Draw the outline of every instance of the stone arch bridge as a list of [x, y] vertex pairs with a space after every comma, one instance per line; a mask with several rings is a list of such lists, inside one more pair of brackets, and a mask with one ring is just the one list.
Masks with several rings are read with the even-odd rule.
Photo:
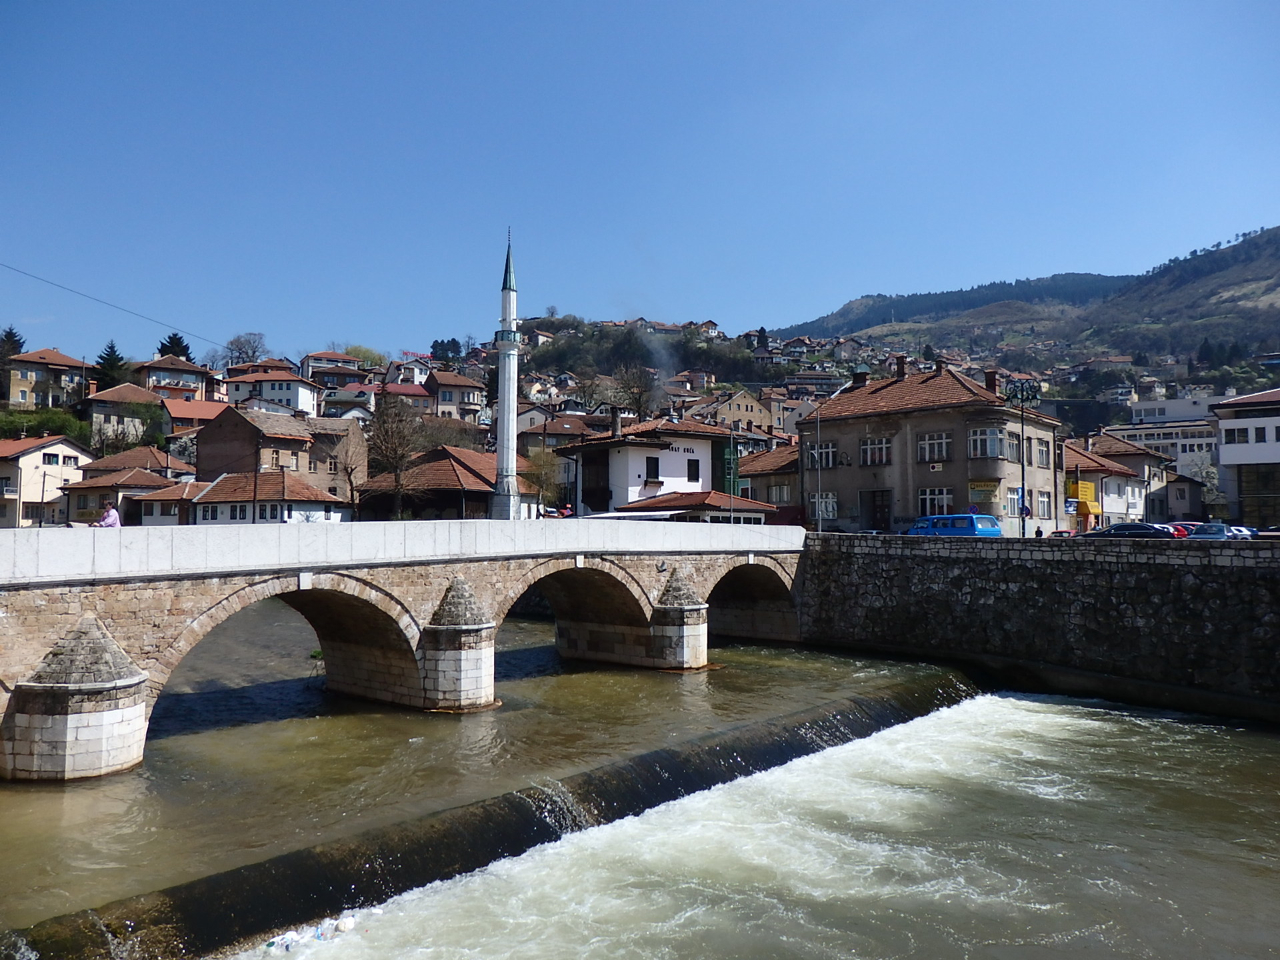
[[708, 635], [763, 640], [799, 639], [792, 596], [804, 535], [800, 528], [575, 520], [531, 522], [464, 521], [15, 531], [0, 549], [0, 776], [23, 779], [72, 779], [125, 769], [141, 759], [150, 709], [177, 664], [213, 627], [241, 609], [276, 596], [305, 616], [318, 635], [331, 691], [423, 709], [479, 710], [493, 703], [493, 632], [522, 593], [536, 584], [555, 612], [557, 647], [563, 656], [664, 669], [696, 669], [706, 665]]

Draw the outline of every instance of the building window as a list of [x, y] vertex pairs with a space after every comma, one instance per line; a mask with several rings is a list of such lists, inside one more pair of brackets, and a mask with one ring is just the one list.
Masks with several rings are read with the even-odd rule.
[[267, 520], [267, 504], [259, 504], [258, 508], [260, 520]]
[[286, 505], [286, 518], [291, 519], [293, 515], [293, 507], [291, 503]]
[[309, 456], [309, 472], [314, 473], [318, 472], [318, 466], [316, 458], [313, 456]]
[[154, 503], [147, 502], [142, 504], [142, 516], [154, 516]]
[[645, 483], [657, 482], [659, 479], [659, 457], [646, 457], [646, 468]]
[[812, 492], [809, 496], [809, 513], [811, 519], [835, 520], [837, 516], [837, 504], [835, 492], [824, 492], [820, 495]]
[[943, 514], [950, 514], [953, 510], [953, 488], [920, 488], [918, 500], [919, 516], [925, 516]]
[[1017, 488], [1010, 488], [1007, 492], [1007, 499], [1006, 512], [1011, 517], [1019, 516], [1021, 505], [1021, 491]]
[[860, 440], [860, 464], [865, 466], [870, 465], [887, 465], [891, 463], [891, 454], [892, 438], [871, 438]]
[[280, 451], [277, 449], [271, 449], [270, 464], [272, 468], [279, 468], [280, 464]]
[[453, 402], [453, 391], [449, 390], [441, 390], [439, 397], [440, 401], [449, 403]]
[[1037, 514], [1040, 519], [1048, 519], [1052, 517], [1051, 508], [1051, 494], [1047, 491], [1039, 491], [1037, 494]]
[[328, 472], [335, 475], [338, 471], [338, 459], [335, 457], [330, 457], [328, 461]]
[[27, 520], [41, 520], [43, 517], [43, 504], [39, 503], [28, 503], [23, 505], [23, 518]]
[[273, 502], [270, 506], [270, 519], [275, 520], [279, 519], [279, 505]]
[[687, 459], [687, 481], [691, 483], [700, 482], [700, 460], [693, 458]]
[[62, 466], [78, 467], [78, 457], [74, 456], [62, 456]]
[[767, 501], [771, 504], [789, 503], [791, 499], [791, 488], [789, 484], [774, 484], [767, 487]]
[[1043, 468], [1050, 468], [1050, 441], [1046, 439], [1036, 439], [1036, 466]]
[[24, 389], [19, 391], [19, 398], [20, 402], [24, 402], [28, 401], [28, 391]]
[[969, 458], [974, 459], [998, 458], [1004, 456], [1004, 429], [999, 427], [985, 427], [969, 429]]
[[326, 520], [331, 519], [332, 515], [332, 504], [326, 503], [324, 507], [324, 514]]
[[76, 508], [79, 510], [84, 510], [88, 509], [88, 500], [89, 498], [87, 494], [78, 494], [76, 500]]
[[170, 502], [171, 503], [161, 503], [160, 508], [160, 516], [177, 516], [178, 512], [178, 504]]
[[951, 460], [951, 447], [952, 435], [949, 431], [923, 434], [918, 440], [918, 462], [924, 463], [946, 461]]
[[1021, 461], [1022, 439], [1020, 434], [1011, 432], [1007, 434], [1005, 446], [1005, 454], [1009, 460], [1017, 462]]
[[1250, 441], [1247, 428], [1227, 428], [1224, 432], [1224, 444], [1246, 444]]
[[1256, 443], [1266, 443], [1266, 427], [1255, 427], [1255, 435], [1254, 439]]
[[98, 509], [105, 509], [111, 500], [111, 495], [106, 493], [98, 495]]
[[1185, 487], [1175, 487], [1175, 500], [1184, 501], [1187, 499], [1187, 492]]
[[45, 465], [59, 465], [59, 455], [55, 453], [44, 453], [42, 457], [42, 463]]
[[299, 455], [297, 451], [291, 451], [290, 456], [290, 469], [296, 472], [299, 468]]
[[834, 467], [836, 462], [836, 444], [831, 442], [816, 444], [810, 444], [811, 465], [819, 469], [829, 469]]

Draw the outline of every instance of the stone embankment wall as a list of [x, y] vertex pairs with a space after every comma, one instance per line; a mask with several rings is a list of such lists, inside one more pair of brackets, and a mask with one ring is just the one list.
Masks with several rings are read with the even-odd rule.
[[980, 678], [1017, 688], [1105, 697], [1145, 705], [1280, 722], [1280, 545], [1267, 542], [1204, 542], [923, 538], [811, 534], [807, 540], [796, 601], [805, 642], [856, 648], [869, 653], [958, 663]]

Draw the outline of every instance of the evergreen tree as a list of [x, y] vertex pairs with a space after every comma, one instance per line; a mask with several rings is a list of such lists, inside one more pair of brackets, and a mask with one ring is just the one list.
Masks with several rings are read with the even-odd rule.
[[922, 353], [922, 359], [928, 362], [936, 361], [937, 355], [931, 344], [926, 343]]
[[10, 382], [11, 358], [25, 351], [25, 340], [11, 324], [0, 335], [0, 396], [7, 402]]
[[162, 356], [172, 356], [194, 362], [190, 346], [186, 340], [179, 334], [174, 332], [160, 342], [156, 351]]
[[128, 381], [131, 370], [129, 362], [119, 352], [113, 340], [109, 340], [105, 348], [97, 357], [98, 377], [98, 387], [99, 391], [119, 385]]

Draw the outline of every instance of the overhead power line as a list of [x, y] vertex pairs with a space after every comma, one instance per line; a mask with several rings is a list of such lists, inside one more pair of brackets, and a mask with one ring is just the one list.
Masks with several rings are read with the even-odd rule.
[[36, 275], [8, 264], [0, 263], [0, 266], [20, 274], [71, 293], [156, 324], [170, 330], [211, 344], [224, 349], [227, 345], [156, 319], [127, 308], [77, 290], [56, 282]]

